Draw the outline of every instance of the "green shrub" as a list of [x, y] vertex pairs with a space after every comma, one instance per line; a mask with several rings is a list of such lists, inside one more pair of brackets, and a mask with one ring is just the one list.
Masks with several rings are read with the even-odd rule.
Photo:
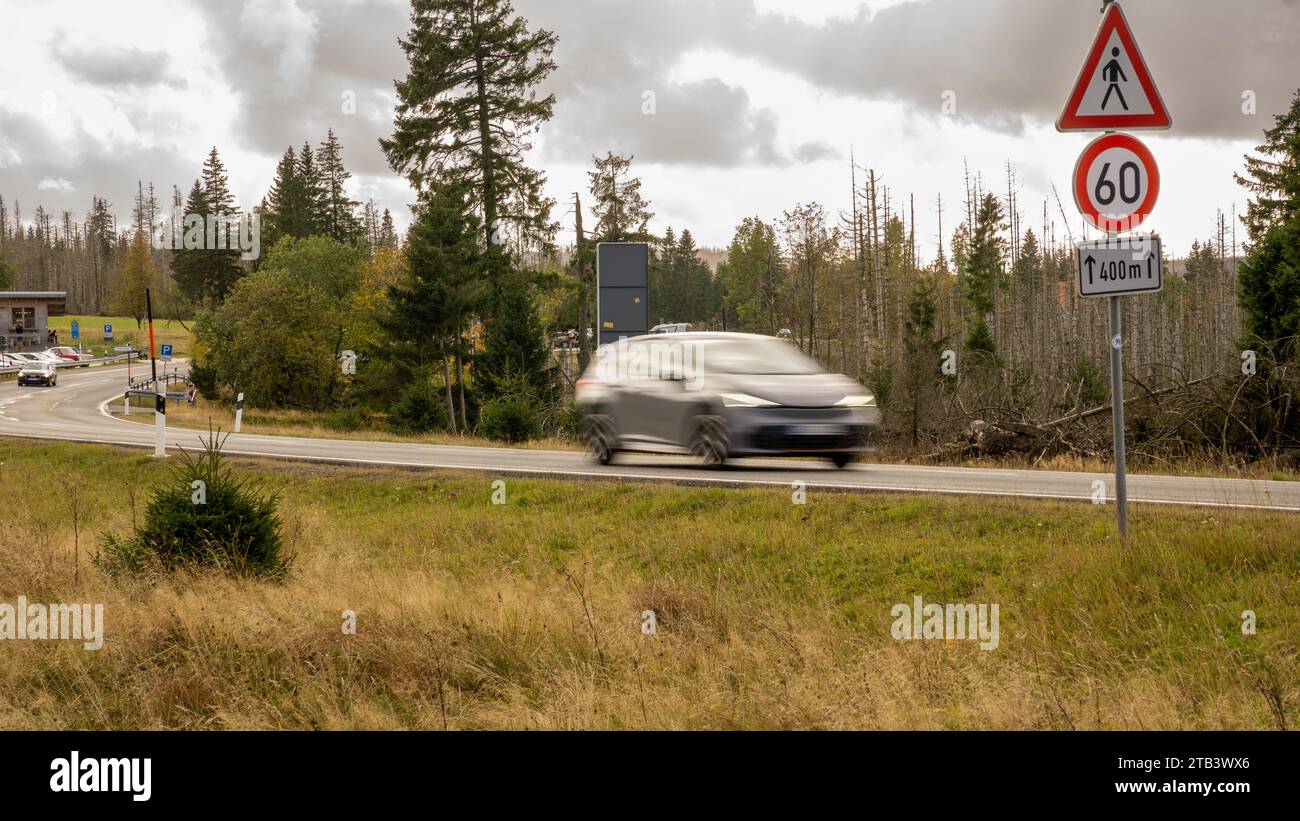
[[155, 488], [142, 524], [133, 535], [125, 539], [111, 533], [103, 535], [94, 561], [109, 573], [136, 575], [153, 571], [171, 571], [181, 568], [213, 568], [232, 575], [280, 578], [286, 574], [293, 558], [286, 553], [280, 534], [280, 525], [275, 494], [262, 495], [233, 473], [220, 451], [224, 439], [210, 433], [200, 454], [182, 450], [168, 480]]
[[552, 404], [547, 415], [547, 422], [544, 428], [559, 437], [571, 440], [580, 440], [583, 418], [582, 410], [572, 398]]
[[391, 426], [396, 433], [423, 433], [447, 428], [448, 424], [445, 390], [426, 376], [418, 374], [402, 388], [395, 403], [390, 408]]
[[356, 406], [350, 406], [336, 411], [328, 415], [325, 420], [325, 425], [332, 430], [351, 432], [362, 430], [367, 426], [368, 416], [363, 408]]
[[203, 397], [210, 400], [215, 399], [218, 391], [217, 376], [216, 370], [196, 360], [191, 363], [189, 374], [189, 378]]
[[478, 422], [478, 434], [491, 440], [512, 443], [525, 442], [539, 437], [541, 433], [541, 421], [539, 412], [532, 398], [525, 394], [517, 393], [497, 397], [488, 401], [480, 410]]

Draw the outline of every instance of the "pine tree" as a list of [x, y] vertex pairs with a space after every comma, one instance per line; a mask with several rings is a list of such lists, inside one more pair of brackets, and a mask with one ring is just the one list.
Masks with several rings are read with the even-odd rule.
[[995, 354], [996, 344], [989, 326], [996, 301], [996, 290], [1002, 286], [1005, 245], [1000, 233], [1004, 217], [1001, 203], [995, 195], [988, 193], [980, 201], [964, 273], [965, 296], [976, 316], [976, 323], [967, 339], [966, 346], [968, 350]]
[[1300, 350], [1300, 91], [1298, 91], [1288, 111], [1276, 117], [1275, 126], [1265, 131], [1265, 142], [1256, 149], [1263, 157], [1246, 156], [1246, 175], [1237, 175], [1237, 181], [1254, 195], [1243, 219], [1250, 241], [1239, 274], [1239, 300], [1244, 313], [1247, 334], [1267, 343], [1280, 343], [1278, 353], [1288, 357]]
[[521, 381], [528, 386], [533, 399], [544, 402], [552, 398], [553, 384], [548, 366], [549, 358], [535, 295], [535, 287], [525, 272], [511, 270], [505, 275], [498, 291], [499, 310], [487, 319], [485, 330], [485, 349], [475, 361], [475, 380], [486, 398], [501, 396], [506, 389]]
[[672, 226], [668, 226], [663, 237], [649, 243], [648, 277], [649, 305], [652, 312], [650, 316], [652, 326], [661, 322], [680, 322], [685, 320], [680, 314], [681, 307], [680, 296], [682, 292], [679, 267], [675, 265], [677, 242], [676, 232]]
[[294, 224], [295, 236], [303, 237], [325, 233], [327, 221], [325, 211], [325, 194], [321, 170], [309, 143], [305, 142], [298, 154], [296, 171], [297, 183], [293, 189], [295, 195], [291, 207], [296, 216]]
[[728, 309], [734, 313], [742, 328], [775, 336], [780, 328], [777, 307], [778, 284], [782, 277], [780, 252], [774, 227], [755, 217], [745, 219], [737, 229], [728, 251], [727, 266], [723, 275]]
[[195, 180], [183, 208], [184, 220], [177, 230], [182, 236], [181, 241], [173, 251], [172, 264], [173, 277], [181, 293], [189, 300], [197, 304], [203, 304], [207, 294], [207, 267], [201, 240], [203, 227], [199, 224], [196, 235], [195, 226], [201, 219], [205, 221], [209, 213], [206, 197], [201, 182]]
[[392, 216], [389, 209], [385, 208], [381, 217], [378, 239], [378, 243], [379, 247], [388, 248], [397, 248], [399, 243]]
[[347, 196], [345, 185], [351, 175], [343, 165], [340, 145], [334, 132], [330, 128], [326, 141], [322, 143], [317, 157], [322, 185], [324, 226], [324, 233], [340, 243], [351, 244], [359, 238], [361, 228], [354, 211], [359, 204]]
[[174, 250], [172, 261], [173, 277], [182, 294], [194, 303], [213, 306], [221, 304], [245, 272], [239, 261], [240, 252], [236, 246], [237, 221], [240, 217], [229, 187], [225, 169], [214, 147], [204, 165], [201, 180], [195, 181], [185, 205], [181, 248]]
[[269, 250], [282, 236], [302, 236], [298, 223], [300, 216], [296, 210], [296, 205], [299, 200], [298, 188], [297, 161], [294, 150], [292, 146], [287, 148], [277, 166], [270, 190], [264, 199], [262, 209], [262, 245]]
[[590, 192], [593, 198], [592, 210], [597, 220], [595, 231], [598, 242], [616, 242], [645, 241], [648, 237], [648, 222], [653, 216], [649, 204], [641, 195], [641, 179], [630, 174], [633, 157], [608, 152], [604, 158], [592, 157], [596, 170], [588, 172]]
[[[555, 229], [549, 217], [553, 202], [543, 195], [544, 175], [524, 162], [532, 134], [553, 115], [554, 95], [538, 98], [536, 88], [556, 68], [551, 56], [557, 38], [550, 31], [529, 31], [525, 19], [515, 16], [510, 0], [412, 0], [412, 28], [400, 43], [409, 62], [408, 76], [396, 83], [398, 99], [393, 137], [380, 141], [392, 169], [407, 176], [413, 188], [424, 192], [435, 176], [449, 183], [468, 185], [471, 192], [467, 207], [481, 215], [485, 243], [491, 247], [503, 236], [518, 233], [527, 241], [549, 241]], [[488, 277], [495, 283], [509, 267], [503, 253], [488, 254]]]
[[217, 149], [214, 145], [204, 163], [202, 174], [205, 200], [210, 214], [232, 216], [238, 214], [239, 210], [233, 195], [230, 190], [227, 172], [219, 157]]
[[387, 289], [391, 310], [382, 324], [391, 343], [391, 354], [417, 374], [440, 365], [448, 417], [454, 431], [456, 417], [450, 361], [459, 331], [464, 325], [475, 302], [474, 283], [481, 260], [478, 243], [478, 224], [474, 216], [465, 217], [466, 190], [462, 189], [444, 189], [435, 186], [430, 197], [420, 205], [418, 218], [411, 228], [406, 248], [409, 275], [407, 279]]
[[901, 364], [903, 373], [902, 386], [907, 409], [911, 446], [916, 447], [919, 443], [922, 414], [931, 401], [933, 390], [938, 381], [940, 352], [944, 341], [936, 336], [937, 301], [933, 277], [925, 274], [914, 283], [909, 299], [903, 329], [903, 343], [906, 356]]

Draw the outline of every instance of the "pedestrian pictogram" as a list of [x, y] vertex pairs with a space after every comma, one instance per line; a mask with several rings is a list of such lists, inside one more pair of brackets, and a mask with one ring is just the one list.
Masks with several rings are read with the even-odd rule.
[[1172, 121], [1118, 2], [1107, 6], [1100, 29], [1057, 124], [1060, 131], [1169, 129]]

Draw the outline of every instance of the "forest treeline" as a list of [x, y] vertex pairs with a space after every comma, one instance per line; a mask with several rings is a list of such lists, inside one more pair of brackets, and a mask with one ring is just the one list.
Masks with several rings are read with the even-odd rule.
[[[794, 203], [780, 215], [742, 215], [722, 261], [711, 270], [686, 225], [652, 234], [653, 192], [644, 191], [632, 157], [612, 150], [592, 158], [586, 186], [562, 207], [544, 194], [545, 173], [529, 163], [531, 140], [550, 121], [556, 100], [538, 90], [554, 69], [555, 33], [533, 28], [504, 0], [414, 0], [409, 33], [400, 41], [409, 69], [398, 81], [393, 133], [379, 143], [393, 171], [405, 177], [416, 195], [407, 236], [397, 236], [390, 211], [350, 200], [342, 148], [331, 130], [319, 144], [285, 148], [271, 187], [251, 214], [239, 215], [216, 147], [186, 194], [174, 186], [161, 209], [152, 183], [140, 183], [128, 223], [119, 223], [109, 202], [95, 196], [86, 214], [31, 212], [0, 199], [0, 273], [21, 288], [66, 290], [72, 312], [141, 315], [143, 288], [152, 287], [160, 315], [196, 320], [196, 379], [212, 398], [247, 392], [251, 402], [331, 413], [346, 427], [382, 424], [410, 432], [437, 429], [517, 440], [576, 428], [565, 379], [547, 342], [552, 333], [594, 325], [595, 245], [605, 241], [645, 241], [651, 246], [650, 320], [787, 337], [830, 367], [870, 386], [886, 414], [884, 444], [909, 455], [943, 458], [1014, 451], [1039, 458], [1058, 453], [1107, 455], [1106, 303], [1076, 294], [1071, 223], [1059, 200], [1023, 203], [1015, 167], [960, 171], [961, 201], [919, 200], [903, 183], [884, 184], [885, 170], [852, 159], [844, 175], [849, 205], [837, 211], [815, 202]], [[1207, 213], [1207, 236], [1168, 267], [1162, 292], [1124, 299], [1131, 452], [1153, 462], [1199, 454], [1223, 461], [1293, 458], [1300, 449], [1295, 340], [1300, 334], [1300, 93], [1245, 162], [1239, 180], [1252, 197], [1246, 214]], [[259, 218], [263, 251], [250, 261], [230, 249], [156, 249], [147, 237], [174, 212]], [[917, 237], [917, 212], [937, 217], [939, 241]], [[336, 355], [354, 349], [361, 363], [355, 376], [340, 375]], [[594, 354], [580, 332], [578, 359], [584, 367]], [[561, 219], [576, 241], [556, 246]]]

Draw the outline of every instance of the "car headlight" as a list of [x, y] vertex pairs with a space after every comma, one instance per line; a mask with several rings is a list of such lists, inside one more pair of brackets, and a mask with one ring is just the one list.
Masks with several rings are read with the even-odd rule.
[[734, 394], [722, 394], [721, 399], [725, 407], [776, 407], [777, 403], [766, 400], [746, 394], [740, 393]]
[[834, 405], [837, 407], [872, 407], [876, 406], [875, 396], [868, 394], [850, 395], [843, 398]]

